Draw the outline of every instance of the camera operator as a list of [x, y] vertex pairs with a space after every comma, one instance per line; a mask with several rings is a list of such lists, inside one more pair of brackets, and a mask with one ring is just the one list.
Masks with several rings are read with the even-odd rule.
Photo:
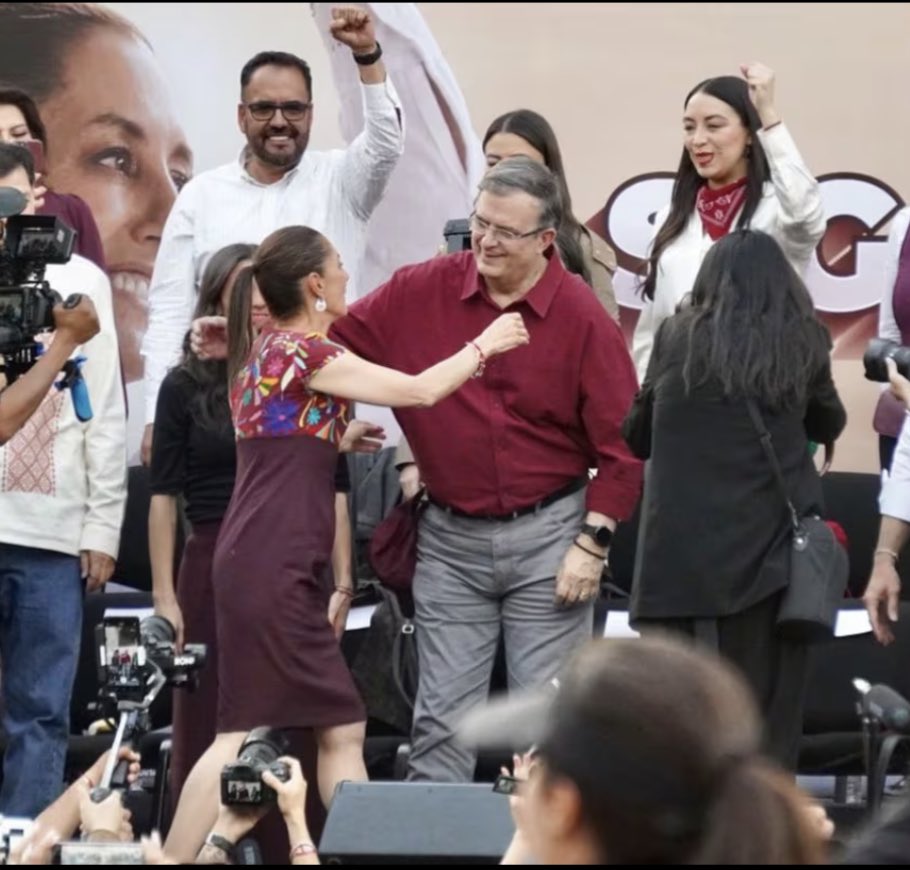
[[[69, 707], [78, 656], [84, 591], [101, 588], [112, 574], [118, 549], [126, 492], [125, 414], [109, 280], [97, 266], [76, 255], [64, 263], [45, 266], [44, 281], [62, 297], [81, 292], [95, 304], [100, 332], [78, 348], [85, 360], [81, 373], [94, 415], [85, 423], [77, 417], [70, 391], [51, 390], [19, 431], [0, 450], [0, 670], [5, 701], [3, 726], [7, 736], [0, 814], [34, 818], [60, 794], [69, 725]], [[88, 311], [63, 311], [63, 331], [50, 337], [49, 362], [40, 361], [0, 398], [0, 406], [20, 417], [26, 412], [9, 398], [38, 392], [47, 385], [39, 380], [93, 330], [81, 321]], [[34, 214], [34, 172], [30, 153], [21, 147], [0, 143], [0, 187], [15, 187], [29, 199], [23, 214]]]
[[17, 433], [43, 402], [54, 382], [59, 378], [61, 369], [66, 361], [78, 347], [97, 335], [100, 329], [97, 312], [90, 298], [84, 295], [74, 308], [66, 309], [60, 304], [54, 306], [55, 340], [32, 368], [13, 383], [0, 390], [0, 445], [4, 444]]
[[[883, 484], [880, 496], [881, 524], [870, 577], [864, 596], [864, 601], [876, 639], [885, 646], [895, 640], [891, 624], [898, 620], [901, 584], [897, 569], [897, 562], [902, 549], [910, 537], [910, 430], [905, 417], [894, 451], [889, 475]], [[887, 364], [892, 393], [903, 405], [906, 410], [910, 410], [910, 382], [899, 373], [893, 360], [887, 359]]]

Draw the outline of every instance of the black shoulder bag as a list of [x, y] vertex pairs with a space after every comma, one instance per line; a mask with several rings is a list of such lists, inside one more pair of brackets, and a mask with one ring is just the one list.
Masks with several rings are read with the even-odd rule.
[[839, 608], [844, 596], [848, 580], [849, 566], [847, 555], [831, 529], [820, 517], [813, 515], [800, 516], [791, 499], [771, 438], [759, 409], [754, 401], [747, 400], [748, 411], [773, 472], [786, 507], [791, 528], [789, 571], [789, 580], [777, 617], [777, 633], [791, 641], [811, 644], [829, 640], [833, 637]]

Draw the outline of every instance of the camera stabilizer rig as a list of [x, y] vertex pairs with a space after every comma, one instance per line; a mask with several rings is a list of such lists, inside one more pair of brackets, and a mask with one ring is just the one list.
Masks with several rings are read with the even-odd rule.
[[128, 765], [118, 760], [119, 750], [125, 744], [135, 744], [151, 730], [150, 707], [165, 686], [194, 688], [207, 654], [206, 646], [202, 644], [186, 644], [181, 654], [176, 652], [176, 633], [171, 622], [155, 614], [140, 621], [138, 617], [106, 617], [95, 629], [98, 674], [100, 683], [98, 709], [112, 722], [119, 716], [116, 733], [102, 780], [92, 792], [92, 799], [99, 802], [107, 798], [112, 789], [125, 786]]

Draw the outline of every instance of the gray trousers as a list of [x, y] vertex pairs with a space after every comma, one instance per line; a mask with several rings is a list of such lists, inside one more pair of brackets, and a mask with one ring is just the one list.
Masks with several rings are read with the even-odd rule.
[[507, 522], [457, 517], [431, 504], [421, 516], [418, 541], [418, 558], [413, 588], [420, 673], [415, 709], [408, 779], [413, 781], [462, 782], [473, 780], [475, 754], [457, 743], [453, 736], [466, 712], [487, 700], [491, 675], [501, 630], [504, 635], [509, 690], [540, 686], [558, 675], [573, 652], [592, 638], [593, 601], [566, 608], [555, 605], [555, 578], [564, 555], [578, 532], [586, 510], [584, 489], [534, 513]]

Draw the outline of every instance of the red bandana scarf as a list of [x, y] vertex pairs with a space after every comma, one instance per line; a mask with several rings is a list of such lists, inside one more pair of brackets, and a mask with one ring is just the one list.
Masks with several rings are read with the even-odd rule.
[[698, 192], [696, 202], [697, 209], [704, 229], [715, 242], [731, 230], [734, 218], [737, 214], [745, 198], [747, 178], [743, 178], [737, 181], [718, 189], [711, 189], [706, 185], [702, 186]]

